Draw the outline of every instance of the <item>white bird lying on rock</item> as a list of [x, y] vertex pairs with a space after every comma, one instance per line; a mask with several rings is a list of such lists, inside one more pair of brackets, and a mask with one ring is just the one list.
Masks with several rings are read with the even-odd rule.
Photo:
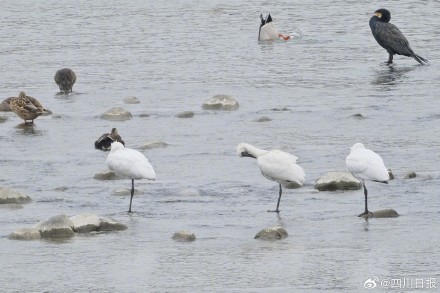
[[265, 41], [281, 39], [286, 41], [291, 39], [291, 36], [279, 33], [276, 27], [270, 14], [270, 12], [264, 20], [262, 13], [260, 16], [261, 21], [259, 30], [258, 41]]
[[131, 179], [132, 183], [131, 193], [130, 204], [128, 212], [132, 212], [131, 210], [132, 200], [134, 193], [134, 180], [144, 179], [155, 180], [156, 176], [153, 168], [146, 157], [141, 153], [133, 149], [125, 148], [123, 144], [115, 140], [111, 145], [111, 149], [109, 154], [107, 157], [107, 167], [111, 170], [115, 172], [118, 176]]
[[257, 163], [263, 176], [268, 179], [277, 182], [279, 185], [279, 196], [276, 208], [273, 212], [279, 213], [279, 206], [282, 193], [282, 186], [293, 184], [300, 188], [304, 184], [305, 178], [304, 170], [300, 166], [296, 164], [297, 157], [286, 152], [278, 150], [263, 150], [246, 143], [240, 143], [237, 147], [237, 152], [240, 157], [251, 157], [257, 159]]
[[352, 146], [350, 150], [350, 154], [346, 158], [346, 165], [349, 171], [355, 177], [361, 181], [363, 185], [365, 200], [365, 210], [359, 217], [363, 216], [368, 217], [369, 214], [367, 200], [367, 189], [365, 185], [365, 180], [369, 180], [384, 183], [388, 183], [387, 180], [389, 180], [389, 174], [387, 169], [384, 164], [383, 159], [376, 153], [371, 150], [366, 148], [362, 143], [357, 143]]

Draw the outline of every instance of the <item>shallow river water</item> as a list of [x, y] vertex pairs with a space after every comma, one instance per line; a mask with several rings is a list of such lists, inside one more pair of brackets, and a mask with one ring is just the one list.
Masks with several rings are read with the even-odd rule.
[[[377, 1], [218, 1], [177, 0], [173, 1], [16, 1], [3, 1], [0, 13], [0, 97], [17, 96], [20, 90], [40, 100], [54, 114], [37, 118], [32, 128], [20, 128], [22, 121], [12, 113], [0, 113], [7, 121], [0, 123], [0, 185], [10, 187], [30, 196], [34, 200], [25, 206], [0, 206], [0, 292], [355, 292], [392, 290], [405, 292], [436, 291], [440, 284], [439, 182], [440, 142], [439, 55], [440, 1], [388, 1], [393, 21], [405, 35], [416, 53], [430, 60], [429, 66], [421, 66], [411, 58], [396, 56], [394, 66], [386, 66], [387, 52], [375, 42], [368, 25], [370, 15], [384, 3]], [[370, 210], [393, 208], [402, 216], [397, 218], [364, 220], [355, 216], [363, 210], [363, 191], [318, 192], [314, 187], [315, 180], [328, 171], [345, 170], [345, 159], [351, 145], [361, 142], [381, 155], [396, 177], [387, 185], [368, 183]], [[130, 180], [100, 181], [93, 179], [94, 174], [106, 169], [106, 153], [93, 149], [94, 140], [116, 126], [129, 148], [136, 148], [147, 142], [164, 141], [168, 146], [143, 151], [156, 170], [156, 182], [137, 181], [132, 214], [127, 213], [129, 197], [111, 195], [116, 190], [130, 187]], [[12, 241], [7, 238], [11, 232], [61, 213], [71, 216], [82, 212], [91, 212], [123, 222], [129, 229], [119, 232], [79, 235], [64, 241]], [[265, 211], [276, 206], [278, 186], [261, 176], [255, 160], [238, 157], [235, 149], [239, 142], [247, 142], [264, 149], [281, 149], [296, 155], [306, 174], [305, 187], [284, 191], [279, 215]], [[270, 11], [280, 31], [303, 34], [288, 42], [257, 43], [259, 15]], [[240, 104], [238, 111], [202, 111], [201, 104], [216, 94], [231, 94]], [[57, 69], [71, 67], [78, 77], [73, 92], [67, 96], [59, 95], [53, 77]], [[262, 228], [281, 224], [289, 233], [289, 238], [272, 242], [255, 240], [254, 236]], [[116, 105], [129, 110], [134, 118], [123, 123], [100, 120], [99, 115]], [[174, 242], [170, 237], [179, 230], [190, 230], [198, 238], [192, 243]], [[195, 116], [189, 119], [175, 118], [176, 113], [194, 110]], [[141, 104], [123, 104], [126, 96], [137, 96]], [[427, 175], [411, 179], [403, 179], [410, 170]], [[376, 289], [364, 289], [368, 278], [376, 282]], [[255, 122], [262, 117], [269, 117], [271, 122]], [[366, 119], [356, 119], [354, 114], [362, 114]]]

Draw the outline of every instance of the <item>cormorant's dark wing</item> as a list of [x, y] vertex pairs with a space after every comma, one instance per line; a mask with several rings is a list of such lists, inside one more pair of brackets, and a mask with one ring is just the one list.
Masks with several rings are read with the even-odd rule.
[[409, 43], [405, 37], [399, 29], [394, 25], [389, 23], [377, 22], [375, 28], [374, 36], [380, 45], [386, 49], [389, 53], [403, 55], [408, 56], [412, 56], [415, 54], [410, 47]]

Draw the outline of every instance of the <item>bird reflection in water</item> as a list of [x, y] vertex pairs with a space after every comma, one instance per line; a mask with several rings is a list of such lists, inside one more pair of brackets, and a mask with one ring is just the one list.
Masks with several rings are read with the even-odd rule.
[[387, 85], [387, 86], [391, 85], [395, 85], [407, 78], [406, 74], [411, 71], [418, 67], [418, 66], [397, 67], [392, 65], [384, 65], [382, 69], [378, 71], [377, 71], [376, 75], [372, 82], [373, 85], [377, 85], [382, 86]]

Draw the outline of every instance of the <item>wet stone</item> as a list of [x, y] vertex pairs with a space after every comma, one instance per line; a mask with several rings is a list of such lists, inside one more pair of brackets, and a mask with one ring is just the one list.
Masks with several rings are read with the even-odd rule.
[[31, 201], [30, 197], [19, 192], [11, 188], [7, 187], [0, 186], [0, 204], [20, 204], [27, 203]]
[[187, 231], [180, 231], [173, 234], [172, 239], [179, 242], [188, 242], [195, 241], [196, 237], [194, 233]]
[[194, 117], [194, 114], [196, 114], [192, 111], [183, 111], [185, 112], [181, 112], [175, 115], [175, 117], [180, 118], [190, 118]]
[[124, 98], [123, 101], [125, 104], [138, 104], [140, 103], [139, 99], [133, 96], [131, 96]]
[[127, 228], [127, 226], [126, 225], [119, 222], [110, 218], [105, 217], [101, 217], [99, 218], [100, 224], [98, 230], [99, 231], [109, 231], [122, 230], [126, 230]]
[[168, 146], [169, 145], [165, 142], [161, 141], [151, 141], [153, 142], [149, 142], [145, 143], [138, 148], [143, 149], [149, 149], [160, 148], [164, 148]]
[[399, 216], [399, 215], [396, 210], [392, 209], [385, 209], [383, 210], [374, 211], [373, 214], [373, 218], [394, 218]]
[[129, 120], [132, 118], [132, 114], [128, 111], [120, 107], [115, 107], [108, 110], [100, 116], [101, 119], [113, 121], [124, 121]]
[[70, 237], [74, 235], [74, 232], [72, 228], [73, 224], [71, 220], [65, 215], [61, 214], [62, 215], [57, 215], [50, 218], [46, 220], [39, 222], [32, 227], [36, 229], [40, 232], [42, 238], [61, 237]]
[[9, 239], [14, 240], [32, 240], [41, 239], [41, 236], [40, 231], [34, 228], [23, 228], [21, 229], [20, 229], [11, 233], [8, 237]]
[[105, 170], [95, 174], [93, 178], [97, 180], [112, 180], [119, 179], [119, 178], [114, 171], [109, 170]]
[[262, 230], [256, 234], [254, 238], [256, 239], [267, 240], [277, 240], [286, 238], [288, 235], [287, 231], [284, 228], [276, 226], [277, 227], [269, 227]]
[[255, 122], [267, 122], [272, 121], [272, 119], [268, 117], [264, 117], [266, 116], [262, 117], [261, 117], [255, 120]]
[[213, 97], [204, 103], [203, 102], [202, 108], [206, 110], [236, 110], [240, 107], [239, 106], [238, 102], [232, 97], [228, 95], [216, 95]]
[[75, 232], [82, 233], [87, 233], [92, 231], [96, 231], [99, 227], [100, 226], [100, 222], [99, 218], [96, 214], [90, 213], [82, 213], [77, 215], [70, 217], [71, 222], [72, 221], [73, 225], [73, 229]]
[[348, 172], [333, 171], [325, 174], [316, 181], [314, 188], [320, 191], [325, 191], [346, 190], [357, 190], [362, 188], [362, 183], [357, 179], [350, 173]]

